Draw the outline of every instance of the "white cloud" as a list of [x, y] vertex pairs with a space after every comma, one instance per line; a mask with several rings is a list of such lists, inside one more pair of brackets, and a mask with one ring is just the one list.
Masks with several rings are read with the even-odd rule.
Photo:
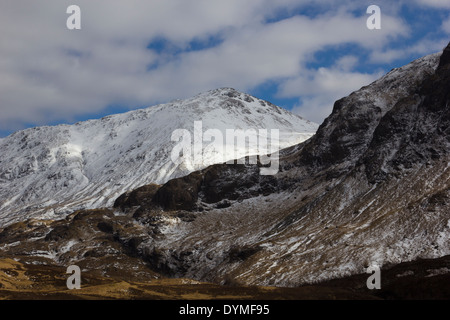
[[293, 79], [286, 81], [280, 88], [280, 96], [285, 97], [294, 97], [300, 95], [302, 96], [301, 103], [292, 110], [310, 120], [320, 123], [331, 113], [334, 101], [344, 97], [379, 78], [382, 73], [370, 74], [366, 74], [350, 70], [349, 61], [353, 65], [357, 64], [353, 56], [346, 56], [337, 61], [336, 65], [330, 68], [319, 68], [316, 72], [311, 70]]
[[442, 27], [441, 25], [442, 30], [448, 34], [450, 34], [450, 15], [444, 22], [443, 20]]
[[402, 47], [401, 49], [374, 50], [368, 59], [372, 62], [377, 63], [389, 63], [407, 57], [415, 57], [417, 58], [432, 52], [437, 52], [441, 51], [445, 48], [448, 43], [448, 39], [443, 39], [438, 41], [424, 38], [411, 46]]
[[450, 2], [446, 0], [416, 0], [416, 2], [422, 5], [438, 8], [450, 8]]
[[349, 71], [353, 69], [358, 63], [359, 58], [353, 55], [346, 55], [348, 56], [344, 56], [338, 59], [336, 63], [336, 68], [341, 70], [344, 71]]
[[[409, 28], [401, 19], [383, 13], [382, 30], [372, 32], [366, 28], [365, 7], [361, 7], [361, 15], [354, 16], [355, 4], [351, 1], [335, 2], [327, 0], [316, 1], [282, 0], [225, 1], [213, 0], [160, 0], [146, 1], [78, 0], [82, 15], [82, 31], [70, 31], [66, 29], [66, 8], [70, 3], [58, 0], [29, 1], [26, 6], [13, 0], [2, 0], [0, 6], [0, 130], [15, 129], [26, 123], [43, 124], [58, 120], [70, 121], [79, 115], [99, 112], [112, 103], [123, 103], [131, 108], [189, 96], [199, 92], [221, 86], [231, 86], [245, 91], [268, 81], [280, 82], [280, 92], [298, 97], [304, 93], [305, 99], [320, 100], [295, 86], [296, 81], [306, 86], [304, 74], [313, 79], [324, 90], [330, 91], [329, 97], [345, 92], [373, 77], [351, 71], [357, 62], [357, 57], [345, 57], [338, 61], [336, 67], [314, 75], [304, 66], [316, 51], [347, 43], [353, 43], [370, 50], [384, 48], [397, 37], [408, 35]], [[146, 49], [151, 40], [164, 38], [182, 52], [175, 55]], [[213, 47], [196, 51], [184, 51], [191, 41], [206, 39], [212, 36], [219, 36], [224, 41]], [[304, 4], [319, 6], [322, 11], [312, 18], [292, 14]], [[276, 17], [279, 12], [288, 13], [284, 20], [266, 24], [266, 19]], [[323, 96], [323, 92], [315, 90], [315, 94]], [[347, 82], [348, 87], [342, 88], [342, 82]]]

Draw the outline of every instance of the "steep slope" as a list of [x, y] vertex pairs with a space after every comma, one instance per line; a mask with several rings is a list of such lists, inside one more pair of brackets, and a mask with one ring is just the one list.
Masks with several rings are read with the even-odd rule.
[[186, 129], [193, 134], [195, 121], [202, 121], [203, 130], [218, 129], [225, 135], [226, 129], [280, 129], [280, 148], [296, 144], [312, 136], [317, 129], [316, 125], [267, 102], [229, 88], [223, 88], [200, 94], [190, 99], [177, 101], [144, 109], [75, 124], [50, 127], [39, 127], [18, 132], [0, 140], [0, 225], [33, 216], [50, 217], [82, 208], [97, 208], [111, 205], [118, 196], [124, 192], [149, 183], [159, 184], [212, 164], [243, 156], [248, 153], [258, 153], [257, 146], [236, 150], [236, 155], [207, 148], [207, 142], [203, 144], [203, 163], [193, 163], [187, 156], [182, 164], [176, 164], [171, 159], [171, 153], [176, 143], [170, 139], [175, 129]]
[[162, 228], [161, 240], [142, 243], [140, 249], [154, 267], [172, 275], [220, 282], [229, 277], [247, 284], [293, 285], [338, 277], [360, 272], [370, 265], [388, 265], [416, 259], [441, 257], [450, 253], [450, 143], [449, 100], [450, 75], [447, 49], [443, 55], [435, 54], [419, 59], [404, 67], [392, 71], [374, 83], [336, 102], [333, 112], [320, 127], [316, 135], [305, 143], [282, 152], [281, 171], [276, 176], [262, 177], [255, 166], [236, 166], [216, 165], [182, 178], [170, 181], [153, 194], [151, 203], [143, 204], [133, 215], [145, 223], [154, 220], [158, 206], [173, 215], [172, 210], [190, 210], [196, 218], [191, 221], [180, 221]]

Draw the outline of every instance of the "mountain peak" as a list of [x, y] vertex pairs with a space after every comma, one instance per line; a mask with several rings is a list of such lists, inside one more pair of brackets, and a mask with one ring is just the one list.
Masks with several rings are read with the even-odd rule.
[[441, 56], [440, 60], [439, 67], [442, 67], [446, 65], [450, 64], [450, 41], [449, 43], [445, 49], [444, 50]]
[[258, 99], [246, 93], [241, 92], [233, 88], [229, 87], [221, 87], [198, 94], [196, 97], [216, 97], [233, 98], [246, 101], [254, 100], [258, 100]]
[[[177, 165], [171, 159], [171, 154], [176, 144], [171, 138], [175, 130], [182, 129], [193, 134], [195, 121], [202, 121], [202, 130], [215, 129], [220, 130], [225, 138], [226, 129], [280, 129], [280, 148], [285, 148], [299, 143], [311, 137], [317, 129], [317, 125], [278, 107], [274, 108], [266, 102], [231, 88], [222, 88], [207, 92], [185, 100], [178, 100], [165, 104], [108, 116], [98, 120], [88, 120], [71, 125], [40, 127], [19, 132], [0, 140], [0, 225], [7, 219], [21, 219], [21, 215], [27, 215], [27, 209], [37, 216], [46, 211], [51, 218], [56, 213], [65, 213], [78, 208], [95, 208], [111, 205], [117, 196], [128, 190], [151, 183], [162, 184], [173, 178], [179, 177], [212, 164], [245, 156], [250, 150], [239, 150], [233, 155], [213, 149], [203, 153], [203, 159], [201, 164], [190, 162], [188, 156], [186, 161]], [[205, 142], [203, 148], [210, 145]]]
[[231, 94], [235, 93], [240, 94], [242, 93], [233, 88], [229, 87], [220, 87], [222, 88], [218, 88], [211, 91], [213, 92], [217, 92], [221, 94]]

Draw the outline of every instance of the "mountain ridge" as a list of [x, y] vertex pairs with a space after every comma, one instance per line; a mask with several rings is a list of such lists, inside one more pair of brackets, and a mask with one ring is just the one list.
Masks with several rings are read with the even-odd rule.
[[[221, 88], [196, 95], [192, 98], [104, 117], [97, 120], [89, 120], [71, 125], [48, 126], [22, 130], [0, 141], [0, 146], [3, 152], [0, 156], [0, 221], [11, 218], [18, 219], [23, 215], [35, 214], [39, 211], [42, 216], [64, 215], [76, 209], [112, 206], [115, 199], [124, 192], [148, 183], [163, 183], [174, 177], [178, 177], [211, 164], [235, 158], [225, 153], [215, 154], [205, 149], [203, 156], [204, 164], [191, 163], [188, 159], [180, 164], [173, 163], [170, 156], [175, 144], [170, 135], [177, 129], [194, 130], [194, 121], [202, 121], [204, 130], [215, 128], [219, 130], [257, 128], [279, 129], [281, 133], [280, 148], [295, 144], [310, 137], [315, 132], [317, 125], [267, 102], [229, 88]], [[236, 153], [241, 156], [256, 150], [240, 150]]]

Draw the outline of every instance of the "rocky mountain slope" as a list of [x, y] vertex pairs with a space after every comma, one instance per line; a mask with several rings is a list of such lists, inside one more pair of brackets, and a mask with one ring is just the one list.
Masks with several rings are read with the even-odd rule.
[[187, 100], [180, 100], [161, 105], [70, 125], [34, 128], [18, 132], [0, 140], [0, 225], [36, 216], [53, 218], [59, 214], [69, 213], [76, 209], [110, 206], [120, 194], [146, 184], [153, 183], [160, 184], [215, 163], [219, 163], [249, 154], [258, 153], [258, 145], [245, 148], [236, 148], [234, 155], [227, 150], [215, 150], [209, 147], [207, 142], [203, 143], [203, 163], [194, 162], [187, 157], [179, 165], [171, 160], [171, 153], [177, 143], [170, 138], [176, 129], [185, 129], [194, 135], [194, 121], [201, 121], [204, 133], [209, 129], [218, 129], [226, 136], [226, 129], [268, 129], [279, 129], [279, 147], [283, 148], [302, 142], [315, 133], [317, 125], [272, 104], [229, 88], [223, 88], [204, 93]]
[[[118, 272], [141, 279], [163, 276], [188, 278], [225, 284], [296, 286], [363, 273], [368, 266], [388, 267], [413, 260], [439, 258], [450, 254], [450, 45], [443, 52], [427, 56], [392, 71], [373, 83], [336, 102], [332, 113], [324, 122], [313, 137], [305, 142], [280, 151], [280, 171], [274, 176], [260, 175], [261, 164], [217, 164], [169, 181], [162, 185], [147, 185], [120, 195], [112, 208], [76, 211], [62, 220], [30, 220], [10, 225], [0, 231], [1, 255], [15, 258], [27, 263], [68, 265], [77, 264], [87, 271], [96, 270], [104, 276]], [[449, 267], [427, 268], [427, 264], [417, 263], [419, 269], [393, 276], [399, 278], [418, 273], [424, 278], [436, 276], [447, 278]]]
[[[392, 71], [374, 83], [336, 102], [333, 112], [320, 127], [316, 135], [303, 144], [285, 151], [281, 163], [282, 171], [274, 177], [258, 177], [253, 167], [246, 167], [239, 170], [215, 166], [202, 171], [203, 179], [198, 190], [196, 202], [210, 208], [212, 203], [227, 202], [227, 208], [213, 210], [197, 216], [195, 222], [181, 223], [165, 231], [166, 238], [155, 246], [164, 253], [158, 260], [159, 265], [172, 267], [172, 272], [200, 279], [219, 280], [226, 276], [245, 283], [256, 284], [295, 285], [338, 277], [360, 272], [367, 266], [393, 264], [416, 259], [445, 256], [450, 253], [450, 192], [450, 111], [448, 107], [450, 80], [447, 48], [444, 52], [419, 59], [406, 66]], [[177, 183], [169, 182], [155, 193], [152, 202], [167, 209], [167, 199], [181, 197], [169, 186]], [[207, 191], [211, 186], [220, 191], [214, 201], [209, 197]], [[230, 170], [239, 171], [233, 175], [240, 179], [230, 179]], [[207, 177], [212, 173], [215, 177], [211, 182]], [[187, 258], [181, 258], [186, 252], [190, 253]], [[223, 192], [230, 189], [230, 180], [233, 192]], [[242, 185], [245, 191], [237, 193]]]

